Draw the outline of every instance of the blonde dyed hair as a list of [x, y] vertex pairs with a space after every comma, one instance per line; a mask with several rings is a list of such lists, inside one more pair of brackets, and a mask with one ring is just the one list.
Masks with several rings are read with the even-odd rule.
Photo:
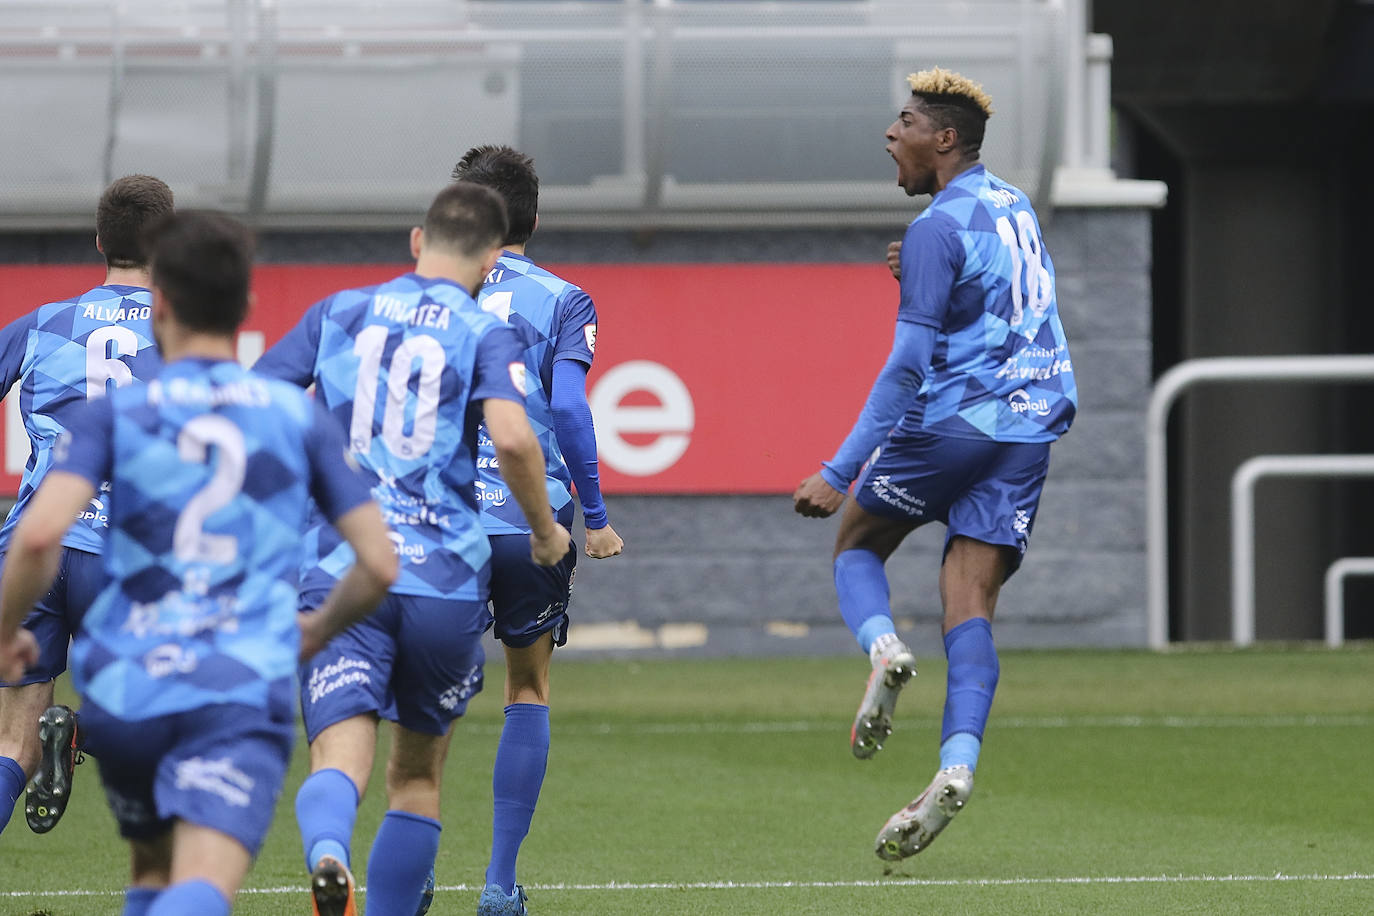
[[908, 75], [907, 81], [913, 93], [922, 96], [953, 96], [966, 100], [981, 111], [985, 117], [990, 117], [994, 112], [990, 98], [981, 85], [955, 72], [936, 67]]

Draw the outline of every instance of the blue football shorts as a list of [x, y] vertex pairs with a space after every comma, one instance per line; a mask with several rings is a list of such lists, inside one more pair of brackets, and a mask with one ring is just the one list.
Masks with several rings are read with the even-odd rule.
[[237, 704], [214, 705], [142, 720], [129, 720], [112, 715], [87, 698], [81, 709], [81, 726], [85, 736], [84, 749], [97, 760], [107, 800], [123, 838], [147, 842], [165, 834], [175, 818], [230, 835], [255, 856], [268, 831], [296, 740], [290, 683], [281, 683], [268, 709]]
[[963, 536], [986, 543], [1013, 548], [1015, 553], [1008, 571], [1008, 577], [1017, 570], [1027, 549], [1049, 463], [1050, 443], [1009, 443], [916, 433], [889, 436], [870, 458], [854, 486], [857, 505], [869, 514], [920, 525], [936, 520], [947, 525], [945, 551], [954, 536]]
[[[390, 593], [372, 614], [339, 635], [300, 669], [301, 706], [308, 739], [313, 742], [320, 732], [331, 725], [358, 715], [374, 713], [415, 732], [443, 736], [454, 719], [464, 715], [468, 701], [482, 689], [485, 654], [480, 640], [491, 620], [485, 603]], [[305, 610], [319, 606], [328, 592], [315, 591], [302, 594], [300, 605]]]
[[22, 686], [54, 680], [66, 670], [70, 639], [79, 628], [86, 613], [107, 582], [102, 556], [73, 548], [63, 548], [58, 573], [51, 588], [24, 619], [22, 625], [34, 634], [40, 649], [40, 660], [36, 666], [28, 670], [22, 678], [13, 682], [0, 681], [0, 686]]
[[531, 560], [529, 535], [489, 535], [492, 550], [490, 592], [496, 637], [508, 647], [521, 648], [531, 645], [547, 632], [551, 633], [556, 647], [567, 643], [568, 609], [574, 583], [577, 559], [577, 547], [573, 544], [560, 562], [550, 567], [539, 566]]

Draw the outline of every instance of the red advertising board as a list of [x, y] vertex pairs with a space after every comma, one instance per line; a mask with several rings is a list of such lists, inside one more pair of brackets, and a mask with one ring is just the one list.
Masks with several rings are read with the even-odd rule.
[[[597, 355], [588, 391], [597, 428], [603, 487], [609, 493], [787, 493], [836, 449], [854, 420], [891, 343], [898, 288], [880, 261], [873, 264], [663, 265], [551, 264], [550, 269], [588, 290], [598, 307]], [[409, 269], [404, 263], [373, 265], [263, 265], [255, 270], [256, 304], [240, 338], [240, 357], [249, 362], [290, 328], [308, 305], [335, 290], [379, 282]], [[0, 266], [0, 321], [9, 322], [39, 304], [76, 295], [103, 280], [98, 266]], [[14, 396], [7, 399], [0, 492], [14, 494], [27, 451]]]

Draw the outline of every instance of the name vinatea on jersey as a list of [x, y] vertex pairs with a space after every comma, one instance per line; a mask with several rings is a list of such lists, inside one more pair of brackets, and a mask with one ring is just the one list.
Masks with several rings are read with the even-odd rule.
[[220, 385], [211, 385], [182, 378], [175, 378], [167, 382], [156, 379], [149, 382], [147, 388], [148, 404], [155, 405], [163, 403], [200, 406], [212, 406], [231, 405], [249, 407], [268, 407], [271, 402], [268, 388], [262, 381], [249, 379]]
[[106, 305], [95, 305], [87, 304], [84, 309], [81, 316], [84, 319], [92, 319], [97, 321], [114, 322], [129, 320], [149, 320], [151, 316], [151, 308], [147, 306], [121, 307], [114, 307]]
[[448, 329], [451, 322], [451, 312], [448, 307], [434, 303], [412, 304], [391, 296], [383, 295], [375, 298], [373, 303], [374, 315], [412, 326], [440, 329]]

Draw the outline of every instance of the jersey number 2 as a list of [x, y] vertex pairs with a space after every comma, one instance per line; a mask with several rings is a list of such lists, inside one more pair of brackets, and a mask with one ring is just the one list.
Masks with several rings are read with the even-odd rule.
[[237, 555], [237, 537], [226, 534], [208, 534], [203, 531], [204, 522], [212, 514], [228, 505], [241, 490], [246, 471], [246, 451], [242, 432], [233, 422], [219, 415], [205, 414], [193, 418], [182, 428], [177, 438], [178, 454], [182, 461], [201, 464], [208, 463], [211, 445], [217, 447], [218, 459], [209, 481], [189, 499], [177, 519], [173, 533], [173, 553], [181, 562], [223, 565], [233, 562]]

